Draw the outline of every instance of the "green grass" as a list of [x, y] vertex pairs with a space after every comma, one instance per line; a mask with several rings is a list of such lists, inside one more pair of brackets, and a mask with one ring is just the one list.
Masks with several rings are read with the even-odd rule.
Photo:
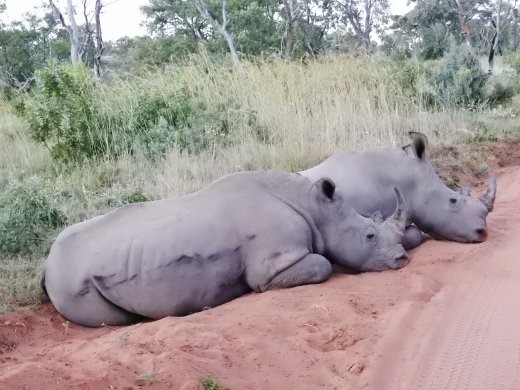
[[205, 390], [230, 390], [227, 388], [223, 387], [218, 383], [216, 379], [215, 379], [209, 374], [205, 374], [202, 378], [202, 383], [204, 387]]
[[[10, 198], [14, 191], [26, 191], [43, 216], [55, 210], [70, 224], [101, 214], [126, 203], [175, 196], [196, 190], [222, 176], [240, 169], [245, 170], [278, 168], [295, 171], [311, 167], [336, 151], [385, 146], [394, 147], [408, 142], [407, 131], [421, 131], [429, 137], [431, 144], [457, 144], [479, 133], [479, 125], [475, 123], [475, 113], [458, 110], [428, 111], [410, 99], [397, 81], [395, 69], [376, 57], [355, 59], [338, 55], [303, 64], [298, 62], [244, 62], [243, 72], [235, 72], [226, 67], [213, 64], [203, 57], [198, 57], [183, 65], [177, 65], [161, 73], [116, 78], [98, 88], [96, 108], [107, 132], [122, 133], [124, 128], [133, 126], [143, 91], [153, 91], [160, 96], [170, 96], [181, 84], [197, 105], [192, 129], [212, 129], [212, 120], [227, 120], [227, 142], [211, 142], [197, 153], [171, 145], [154, 156], [138, 148], [117, 157], [103, 156], [81, 164], [64, 165], [50, 159], [48, 148], [29, 139], [27, 123], [14, 114], [7, 103], [0, 102], [0, 205], [0, 227], [5, 225], [11, 214], [24, 223], [34, 217], [29, 208], [18, 208], [23, 212], [13, 213], [16, 205]], [[35, 225], [34, 247], [27, 248], [20, 242], [22, 251], [0, 252], [0, 307], [4, 310], [17, 305], [38, 303], [43, 299], [38, 286], [41, 264], [62, 226], [52, 219], [38, 218]]]
[[155, 380], [155, 376], [151, 372], [147, 372], [138, 376], [137, 379], [142, 381], [147, 385], [151, 385]]

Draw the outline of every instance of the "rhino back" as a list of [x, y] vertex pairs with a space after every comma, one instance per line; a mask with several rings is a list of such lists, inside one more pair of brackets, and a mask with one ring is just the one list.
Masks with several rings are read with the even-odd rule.
[[316, 166], [300, 173], [314, 181], [325, 176], [330, 178], [335, 182], [337, 191], [347, 200], [356, 211], [367, 217], [378, 210], [382, 212], [384, 218], [388, 218], [395, 211], [396, 201], [394, 187], [398, 187], [405, 197], [405, 202], [410, 202], [411, 195], [417, 190], [417, 181], [420, 168], [415, 166], [417, 162], [408, 158], [401, 149], [376, 149], [357, 152], [345, 152], [336, 154]]

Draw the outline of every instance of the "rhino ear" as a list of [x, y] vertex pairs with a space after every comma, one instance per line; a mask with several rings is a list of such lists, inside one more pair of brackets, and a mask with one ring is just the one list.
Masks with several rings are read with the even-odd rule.
[[425, 151], [428, 145], [428, 141], [427, 137], [423, 134], [419, 132], [409, 132], [410, 137], [411, 137], [413, 142], [410, 146], [412, 151], [415, 155], [417, 157], [422, 160], [425, 156]]
[[383, 217], [382, 213], [378, 210], [377, 209], [370, 217], [370, 219], [374, 221], [376, 223], [383, 223], [384, 220]]
[[335, 184], [331, 179], [327, 178], [323, 178], [316, 182], [316, 186], [318, 187], [320, 194], [322, 194], [329, 200], [333, 200], [335, 191]]

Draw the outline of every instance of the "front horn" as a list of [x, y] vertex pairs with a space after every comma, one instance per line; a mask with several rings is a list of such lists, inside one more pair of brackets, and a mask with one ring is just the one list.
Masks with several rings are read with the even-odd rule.
[[480, 197], [479, 199], [484, 205], [488, 210], [489, 212], [493, 211], [494, 204], [496, 193], [497, 185], [496, 181], [496, 177], [493, 175], [490, 179], [489, 183], [488, 188], [485, 194]]

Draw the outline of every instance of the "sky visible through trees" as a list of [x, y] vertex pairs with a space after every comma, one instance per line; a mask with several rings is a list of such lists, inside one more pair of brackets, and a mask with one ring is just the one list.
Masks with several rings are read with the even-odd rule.
[[[102, 14], [102, 22], [104, 22], [104, 31], [105, 39], [110, 40], [116, 40], [124, 36], [130, 37], [147, 34], [146, 28], [140, 25], [146, 20], [140, 9], [141, 6], [148, 4], [148, 0], [112, 0]], [[8, 18], [12, 20], [20, 20], [26, 12], [34, 12], [36, 8], [41, 5], [42, 0], [6, 0], [7, 12]], [[406, 6], [407, 0], [389, 0], [391, 13], [396, 14], [403, 14], [409, 7]], [[66, 1], [62, 0], [55, 2], [60, 5]]]

